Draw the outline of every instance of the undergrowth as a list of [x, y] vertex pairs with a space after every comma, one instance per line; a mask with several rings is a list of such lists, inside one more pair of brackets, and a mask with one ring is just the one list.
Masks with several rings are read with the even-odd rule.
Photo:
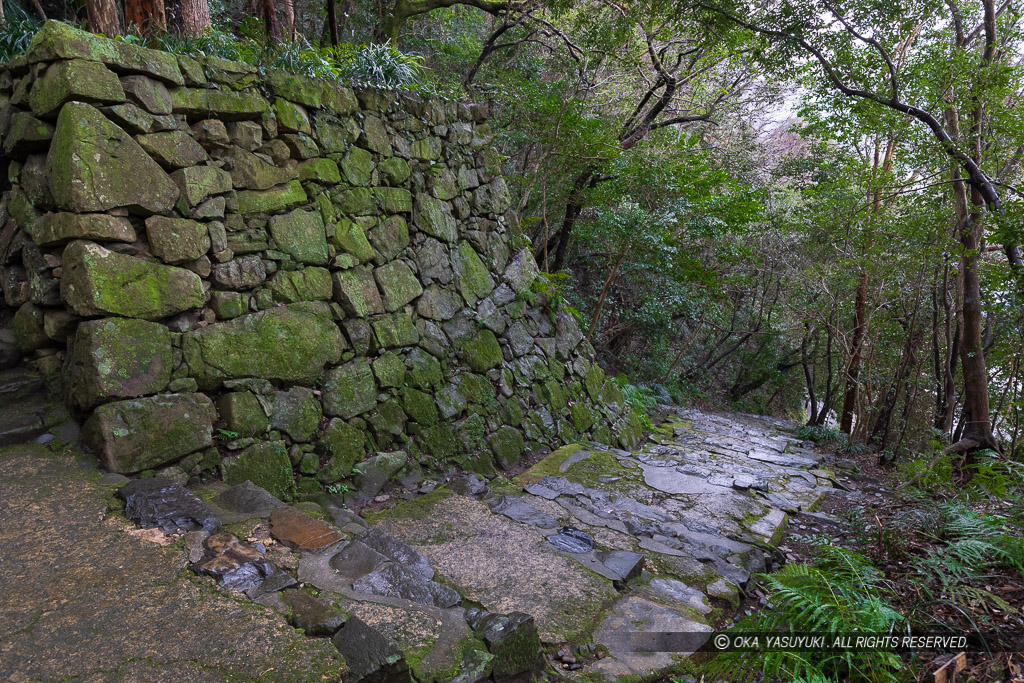
[[[769, 593], [767, 608], [741, 620], [730, 630], [734, 632], [815, 633], [822, 634], [860, 631], [876, 633], [896, 633], [907, 627], [907, 620], [892, 604], [894, 594], [889, 583], [864, 555], [821, 541], [816, 548], [817, 555], [812, 564], [789, 564], [773, 574], [759, 576]], [[879, 682], [897, 681], [902, 662], [896, 653], [855, 651], [817, 652], [728, 652], [720, 655], [706, 667], [711, 680], [734, 682], [760, 680], [810, 681], [861, 680]]]

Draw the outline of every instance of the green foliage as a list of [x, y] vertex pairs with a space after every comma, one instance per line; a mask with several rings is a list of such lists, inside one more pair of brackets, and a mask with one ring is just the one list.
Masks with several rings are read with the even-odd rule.
[[649, 417], [650, 411], [658, 404], [655, 392], [647, 386], [634, 384], [622, 373], [612, 379], [616, 385], [622, 392], [626, 402], [637, 416], [645, 429], [649, 430], [653, 427]]
[[6, 62], [25, 53], [33, 37], [41, 26], [37, 21], [28, 17], [18, 17], [8, 16], [4, 24], [0, 24], [0, 62]]
[[[856, 631], [891, 633], [904, 627], [907, 621], [891, 604], [893, 594], [888, 584], [865, 556], [823, 542], [818, 545], [814, 564], [789, 564], [773, 574], [761, 576], [770, 593], [768, 608], [740, 621], [732, 630], [738, 632], [782, 632], [846, 633]], [[897, 654], [890, 652], [731, 652], [720, 655], [707, 666], [711, 676], [728, 674], [739, 680], [758, 672], [769, 680], [791, 680], [820, 681], [851, 680], [881, 682], [898, 681], [902, 662]]]
[[848, 435], [840, 432], [835, 428], [813, 425], [804, 425], [796, 432], [796, 438], [803, 440], [808, 440], [812, 441], [816, 444], [841, 445], [845, 444], [848, 439]]

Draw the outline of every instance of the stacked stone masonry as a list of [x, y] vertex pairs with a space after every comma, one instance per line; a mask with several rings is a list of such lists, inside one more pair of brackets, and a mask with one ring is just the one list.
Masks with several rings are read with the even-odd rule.
[[584, 438], [629, 448], [641, 428], [615, 385], [603, 376], [571, 313], [554, 308], [534, 281], [540, 276], [529, 250], [515, 244], [516, 222], [483, 107], [406, 93], [360, 90], [212, 58], [192, 59], [105, 39], [48, 21], [26, 54], [0, 70], [0, 142], [7, 171], [0, 209], [0, 265], [9, 339], [61, 389], [70, 409], [83, 420], [86, 441], [108, 469], [129, 474], [175, 466], [193, 476], [214, 471], [230, 483], [252, 479], [276, 493], [313, 492], [360, 471], [357, 464], [373, 456], [389, 466], [454, 464], [485, 474], [513, 465], [527, 451], [552, 448]]

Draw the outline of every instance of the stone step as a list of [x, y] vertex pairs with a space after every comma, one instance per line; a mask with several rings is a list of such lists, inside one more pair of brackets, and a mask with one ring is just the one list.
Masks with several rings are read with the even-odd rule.
[[0, 371], [0, 408], [32, 394], [44, 392], [44, 385], [42, 379], [36, 374], [23, 367]]

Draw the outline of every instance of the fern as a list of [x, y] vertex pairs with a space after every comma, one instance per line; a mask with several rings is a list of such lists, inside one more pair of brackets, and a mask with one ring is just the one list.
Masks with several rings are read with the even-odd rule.
[[[905, 625], [906, 619], [889, 604], [893, 595], [886, 581], [865, 556], [825, 543], [818, 545], [818, 555], [813, 565], [797, 564], [787, 565], [775, 573], [761, 577], [770, 593], [769, 607], [739, 622], [733, 630], [739, 632], [802, 632], [837, 633], [858, 631], [890, 633]], [[760, 676], [768, 680], [775, 679], [814, 682], [844, 679], [886, 682], [897, 680], [902, 660], [893, 652], [852, 652], [731, 652], [722, 654], [708, 665], [708, 673], [716, 680], [740, 681]]]
[[845, 444], [848, 439], [848, 435], [844, 434], [833, 428], [814, 425], [804, 425], [796, 432], [796, 438], [807, 441], [812, 441], [817, 444], [822, 443], [833, 445], [840, 445]]

